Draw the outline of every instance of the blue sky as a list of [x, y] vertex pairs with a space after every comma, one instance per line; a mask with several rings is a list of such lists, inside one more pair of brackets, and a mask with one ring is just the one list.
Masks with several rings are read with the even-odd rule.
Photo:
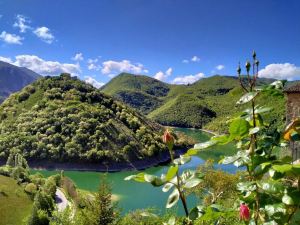
[[191, 83], [198, 79], [216, 74], [234, 75], [238, 61], [243, 62], [251, 56], [251, 51], [255, 49], [261, 62], [261, 76], [290, 79], [300, 79], [300, 1], [294, 0], [253, 0], [249, 1], [235, 0], [120, 0], [42, 0], [0, 0], [0, 60], [7, 61], [19, 66], [25, 66], [42, 74], [54, 75], [63, 71], [75, 74], [97, 86], [107, 82], [118, 73], [125, 72], [148, 75], [170, 83]]

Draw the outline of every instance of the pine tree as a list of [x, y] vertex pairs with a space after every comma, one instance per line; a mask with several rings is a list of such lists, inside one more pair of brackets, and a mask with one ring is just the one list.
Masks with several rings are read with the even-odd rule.
[[101, 181], [100, 184], [98, 193], [96, 197], [96, 205], [98, 213], [98, 225], [109, 225], [114, 224], [115, 220], [116, 222], [117, 214], [116, 206], [112, 201], [112, 195], [111, 191], [112, 191], [111, 185], [107, 182], [107, 180], [105, 176], [103, 176]]

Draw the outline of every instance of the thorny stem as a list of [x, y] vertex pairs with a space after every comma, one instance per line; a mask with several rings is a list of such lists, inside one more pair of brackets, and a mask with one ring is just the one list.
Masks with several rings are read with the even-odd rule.
[[[254, 57], [252, 66], [253, 71], [253, 75], [252, 79], [250, 78], [249, 69], [247, 72], [249, 90], [245, 87], [242, 81], [241, 75], [239, 73], [239, 80], [242, 88], [248, 93], [253, 91], [255, 87], [256, 83], [256, 79], [258, 75], [258, 65], [255, 64], [255, 59]], [[254, 161], [254, 158], [255, 150], [257, 147], [257, 139], [256, 134], [252, 134], [251, 136], [250, 151], [251, 162], [253, 165]], [[258, 190], [257, 192], [258, 187], [256, 183], [256, 187], [255, 208], [255, 214], [254, 221], [255, 219], [255, 224], [258, 224], [259, 214], [259, 201]], [[255, 103], [254, 99], [251, 100], [253, 123], [253, 124], [254, 129], [257, 125], [255, 114]], [[247, 170], [249, 174], [252, 181], [253, 181], [257, 180], [253, 174], [253, 166], [251, 170], [247, 165]]]
[[[180, 177], [178, 171], [176, 172], [177, 184], [178, 185], [174, 184], [177, 189], [178, 190], [180, 199], [184, 208], [185, 214], [187, 218], [189, 214], [187, 205], [186, 198], [183, 191], [181, 189]], [[169, 151], [172, 163], [174, 163], [174, 157], [172, 149], [172, 146], [168, 146]]]

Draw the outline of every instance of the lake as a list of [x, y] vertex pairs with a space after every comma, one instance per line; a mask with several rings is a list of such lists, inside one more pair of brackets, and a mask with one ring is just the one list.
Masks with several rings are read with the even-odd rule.
[[[153, 207], [164, 213], [166, 201], [168, 197], [168, 193], [161, 192], [161, 187], [152, 187], [151, 185], [144, 183], [139, 183], [132, 181], [124, 181], [125, 177], [139, 172], [137, 171], [125, 171], [123, 172], [107, 173], [107, 179], [111, 182], [113, 190], [113, 194], [118, 195], [120, 199], [118, 205], [122, 210], [123, 213], [138, 209]], [[211, 158], [218, 161], [221, 155], [232, 155], [236, 150], [234, 145], [230, 144], [222, 146], [217, 146], [200, 153], [192, 158], [191, 162], [183, 166], [182, 169], [195, 169], [200, 165], [204, 163], [206, 159]], [[66, 171], [64, 171], [64, 174], [73, 180], [78, 188], [91, 191], [97, 191], [99, 184], [101, 172]], [[175, 131], [183, 132], [198, 141], [201, 142], [208, 140], [211, 135], [198, 129], [175, 128]], [[151, 174], [160, 175], [168, 170], [168, 166], [159, 166], [144, 170], [144, 172]], [[216, 163], [215, 167], [231, 173], [236, 173], [237, 168], [232, 165], [221, 165]], [[194, 206], [199, 200], [194, 197], [196, 196], [188, 196], [188, 203], [190, 207]], [[58, 173], [58, 171], [37, 170], [44, 175], [49, 176]], [[182, 213], [183, 209], [180, 207], [173, 210], [178, 210], [178, 213]]]

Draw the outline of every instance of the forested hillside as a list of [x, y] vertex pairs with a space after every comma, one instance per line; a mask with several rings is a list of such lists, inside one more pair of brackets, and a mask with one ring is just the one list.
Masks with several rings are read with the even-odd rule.
[[[164, 125], [187, 127], [207, 128], [208, 129], [221, 132], [225, 130], [226, 124], [227, 116], [235, 113], [237, 109], [234, 103], [244, 94], [240, 86], [239, 81], [237, 77], [229, 76], [220, 76], [218, 75], [202, 79], [190, 85], [177, 85], [167, 84], [150, 77], [123, 73], [113, 79], [101, 89], [105, 93], [110, 94], [123, 101], [127, 104], [139, 110], [150, 118]], [[281, 119], [284, 114], [284, 99], [282, 95], [279, 99], [266, 92], [257, 98], [259, 103], [265, 103], [270, 107], [274, 108], [272, 115], [276, 116]], [[274, 81], [273, 79], [269, 79], [259, 78], [257, 85], [261, 87]]]
[[21, 151], [28, 160], [43, 159], [56, 162], [63, 161], [99, 162], [109, 161], [131, 161], [157, 155], [166, 148], [161, 144], [161, 127], [120, 102], [114, 100], [110, 97], [89, 85], [67, 74], [59, 76], [42, 78], [9, 97], [0, 107], [1, 122], [0, 127], [0, 155], [2, 159], [8, 158], [9, 151]]

